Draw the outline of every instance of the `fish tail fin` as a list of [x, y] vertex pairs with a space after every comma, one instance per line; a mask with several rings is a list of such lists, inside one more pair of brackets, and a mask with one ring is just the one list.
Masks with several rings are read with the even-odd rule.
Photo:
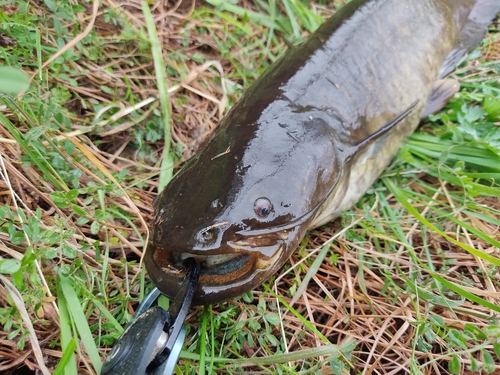
[[454, 45], [448, 56], [446, 57], [440, 70], [439, 78], [443, 78], [453, 71], [459, 61], [465, 54], [478, 46], [486, 34], [488, 27], [495, 19], [500, 12], [500, 0], [474, 0], [472, 5], [465, 5], [463, 1], [459, 1], [451, 0], [451, 5], [455, 14], [455, 18], [457, 25], [458, 34]]

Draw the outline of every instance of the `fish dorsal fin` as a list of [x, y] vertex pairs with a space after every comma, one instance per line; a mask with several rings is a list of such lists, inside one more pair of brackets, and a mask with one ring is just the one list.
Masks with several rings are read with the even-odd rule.
[[388, 123], [372, 134], [366, 138], [354, 145], [353, 146], [354, 149], [357, 150], [365, 148], [386, 134], [396, 125], [408, 115], [415, 107], [418, 104], [419, 100], [416, 100], [406, 109], [402, 113], [398, 115]]

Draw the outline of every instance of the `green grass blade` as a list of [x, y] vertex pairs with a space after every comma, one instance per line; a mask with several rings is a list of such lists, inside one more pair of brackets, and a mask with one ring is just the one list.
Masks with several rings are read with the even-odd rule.
[[500, 159], [498, 155], [490, 149], [485, 148], [485, 145], [465, 142], [461, 144], [456, 144], [450, 140], [442, 139], [431, 134], [421, 133], [414, 133], [407, 142], [407, 146], [411, 151], [437, 160], [451, 162], [461, 161], [472, 164], [479, 169], [486, 170], [490, 172], [500, 172]]
[[475, 217], [482, 221], [495, 225], [500, 226], [500, 220], [497, 219], [493, 217], [487, 216], [489, 215], [482, 214], [475, 212], [467, 210], [463, 210], [462, 212], [467, 215]]
[[157, 82], [164, 130], [164, 148], [161, 166], [158, 191], [161, 192], [163, 189], [172, 178], [174, 166], [174, 161], [170, 152], [171, 140], [170, 128], [171, 120], [170, 100], [168, 92], [168, 86], [165, 72], [166, 70], [163, 58], [162, 49], [159, 41], [155, 24], [147, 2], [143, 0], [141, 3], [151, 44]]
[[252, 31], [252, 29], [236, 19], [228, 15], [228, 14], [223, 13], [219, 15], [221, 16], [220, 17], [228, 22], [238, 28], [246, 34], [249, 35], [251, 35]]
[[18, 143], [20, 147], [24, 150], [30, 159], [39, 169], [42, 175], [47, 178], [54, 187], [59, 190], [70, 190], [63, 182], [56, 179], [51, 172], [53, 169], [45, 160], [40, 158], [27, 143], [24, 139], [22, 134], [0, 111], [0, 120], [14, 138]]
[[323, 341], [328, 344], [332, 343], [309, 321], [305, 318], [296, 310], [285, 301], [272, 290], [265, 284], [263, 284], [264, 289], [268, 292], [274, 295], [279, 301], [282, 304], [294, 315], [308, 328], [315, 334]]
[[0, 66], [0, 93], [8, 93], [16, 95], [28, 89], [29, 85], [29, 79], [28, 75], [19, 69], [8, 66]]
[[214, 363], [213, 358], [215, 358], [215, 336], [214, 321], [213, 306], [209, 304], [209, 309], [210, 321], [211, 325], [210, 326], [210, 340], [211, 346], [210, 361], [209, 374], [213, 374]]
[[65, 299], [60, 286], [59, 289], [58, 303], [60, 320], [61, 342], [62, 352], [66, 362], [64, 365], [63, 360], [57, 365], [56, 371], [64, 372], [65, 375], [77, 375], [77, 368], [75, 355], [74, 351], [75, 347], [71, 348], [72, 341], [76, 346], [76, 340], [72, 336], [72, 332], [70, 318], [66, 299]]
[[119, 334], [123, 333], [124, 329], [122, 326], [114, 317], [109, 311], [100, 301], [96, 299], [92, 299], [92, 303], [97, 307], [110, 323], [112, 323], [118, 333]]
[[419, 298], [436, 305], [445, 306], [451, 309], [463, 305], [464, 300], [451, 300], [446, 298], [427, 291], [422, 288], [416, 283], [406, 277], [401, 273], [400, 276], [405, 280], [406, 284]]
[[200, 353], [199, 370], [198, 374], [200, 375], [204, 375], [206, 370], [205, 366], [206, 350], [206, 335], [208, 323], [208, 311], [209, 305], [205, 305], [203, 310], [202, 317], [202, 328], [200, 331], [200, 339], [199, 343], [200, 347]]
[[[350, 353], [356, 346], [356, 341], [353, 339], [348, 339], [341, 346], [330, 344], [308, 349], [303, 349], [288, 353], [274, 355], [266, 357], [233, 359], [229, 358], [223, 358], [217, 357], [212, 360], [215, 362], [219, 362], [242, 365], [270, 365], [278, 363], [283, 363], [297, 361], [302, 361], [310, 358], [327, 356], [331, 358], [345, 358], [345, 354]], [[197, 361], [202, 360], [198, 354], [182, 351], [180, 356], [183, 358]]]
[[469, 300], [476, 303], [481, 305], [498, 313], [500, 313], [500, 306], [487, 301], [482, 298], [467, 291], [463, 289], [458, 285], [447, 280], [441, 276], [435, 273], [431, 273], [432, 277], [437, 281], [456, 293]]
[[472, 233], [486, 242], [497, 248], [500, 248], [500, 242], [496, 240], [484, 233], [474, 228], [466, 223], [451, 215], [450, 215], [443, 211], [438, 209], [435, 207], [431, 207], [432, 210], [437, 213], [443, 216], [447, 215], [447, 219], [448, 219], [454, 222], [461, 227], [465, 228], [468, 231]]
[[297, 289], [296, 293], [291, 302], [290, 305], [293, 305], [297, 301], [307, 288], [311, 279], [318, 271], [322, 264], [324, 259], [328, 253], [332, 245], [328, 244], [323, 247], [310, 267], [308, 271], [303, 279], [300, 284], [299, 288]]
[[[60, 375], [64, 373], [65, 375], [76, 374], [76, 365], [74, 351], [76, 347], [76, 343], [75, 339], [71, 339], [67, 346], [63, 346], [63, 355], [61, 359], [53, 373], [53, 375]], [[66, 369], [66, 366], [70, 363], [72, 363], [70, 369]], [[74, 367], [74, 372], [73, 370]]]
[[217, 8], [233, 13], [243, 18], [245, 15], [252, 24], [260, 24], [264, 26], [269, 28], [273, 27], [276, 31], [285, 31], [277, 24], [276, 24], [272, 18], [263, 14], [251, 11], [241, 7], [234, 5], [229, 2], [221, 0], [206, 0], [206, 2]]
[[288, 17], [289, 20], [291, 24], [293, 34], [296, 39], [299, 39], [301, 35], [297, 21], [296, 22], [295, 14], [289, 0], [283, 0], [283, 3], [285, 7]]
[[431, 223], [422, 216], [420, 214], [408, 201], [402, 190], [397, 187], [391, 179], [387, 178], [382, 178], [383, 182], [391, 192], [407, 211], [414, 216], [423, 224], [427, 226], [431, 229], [445, 238], [449, 241], [460, 247], [473, 255], [478, 257], [493, 264], [493, 265], [500, 266], [500, 259], [491, 255], [478, 250], [473, 248], [472, 247], [454, 239], [446, 234]]
[[61, 290], [66, 300], [69, 313], [78, 331], [78, 333], [89, 357], [96, 371], [99, 373], [101, 369], [102, 365], [100, 357], [94, 340], [86, 317], [82, 308], [81, 303], [74, 289], [70, 280], [66, 277], [60, 275], [59, 277]]

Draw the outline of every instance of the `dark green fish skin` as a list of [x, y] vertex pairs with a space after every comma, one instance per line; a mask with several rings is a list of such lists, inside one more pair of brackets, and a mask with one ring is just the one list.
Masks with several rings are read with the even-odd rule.
[[188, 161], [160, 195], [155, 204], [156, 217], [152, 229], [152, 238], [144, 259], [149, 275], [157, 287], [168, 296], [175, 296], [184, 274], [182, 260], [194, 256], [201, 265], [200, 283], [193, 303], [214, 303], [237, 296], [253, 289], [279, 270], [297, 246], [307, 230], [330, 221], [357, 202], [390, 162], [404, 141], [417, 127], [422, 117], [441, 108], [458, 88], [453, 82], [441, 80], [456, 67], [459, 59], [482, 40], [489, 24], [500, 10], [500, 0], [354, 0], [340, 10], [302, 45], [292, 48], [254, 83], [227, 115], [201, 151]]

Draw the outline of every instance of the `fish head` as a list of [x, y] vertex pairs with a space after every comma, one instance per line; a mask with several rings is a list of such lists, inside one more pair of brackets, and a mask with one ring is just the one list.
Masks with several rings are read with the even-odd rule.
[[165, 188], [155, 203], [155, 216], [150, 243], [145, 256], [145, 264], [152, 279], [158, 288], [169, 297], [175, 296], [184, 275], [184, 260], [191, 257], [196, 259], [200, 267], [199, 284], [192, 303], [214, 303], [240, 295], [255, 288], [276, 272], [285, 262], [301, 241], [317, 208], [337, 183], [340, 175], [338, 159], [330, 137], [325, 137], [321, 121], [315, 124], [310, 118], [300, 122], [294, 119], [294, 128], [283, 123], [221, 126], [202, 150], [191, 159]]

